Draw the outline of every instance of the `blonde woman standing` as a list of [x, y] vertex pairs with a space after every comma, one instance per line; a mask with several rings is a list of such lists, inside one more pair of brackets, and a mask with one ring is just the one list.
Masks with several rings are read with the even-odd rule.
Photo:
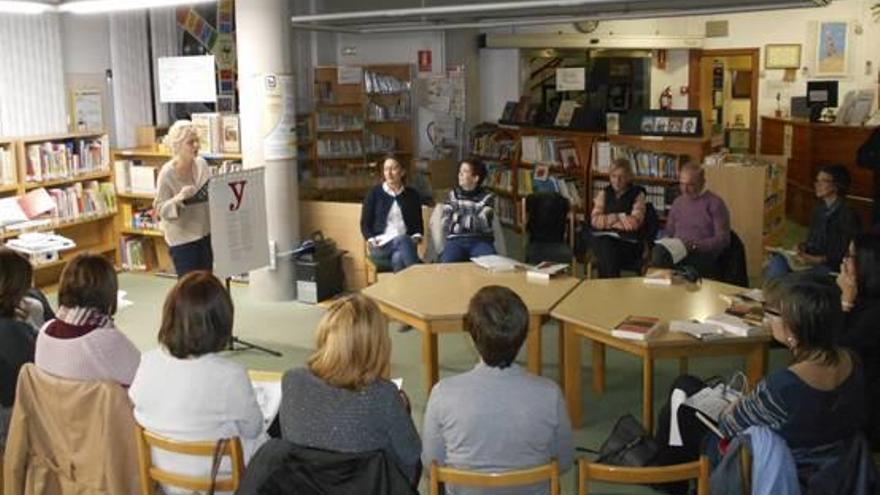
[[210, 177], [210, 169], [205, 160], [198, 156], [199, 146], [199, 139], [193, 124], [187, 120], [178, 120], [170, 128], [165, 141], [172, 151], [173, 157], [163, 165], [159, 173], [156, 197], [153, 204], [160, 221], [160, 228], [169, 247], [176, 272], [179, 277], [196, 270], [212, 271], [213, 259], [210, 238], [210, 224], [207, 200], [198, 201], [194, 197], [201, 187], [205, 185]]

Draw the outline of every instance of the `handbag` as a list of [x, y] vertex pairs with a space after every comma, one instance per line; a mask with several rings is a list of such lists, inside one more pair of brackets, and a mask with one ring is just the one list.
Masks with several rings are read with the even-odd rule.
[[659, 451], [659, 446], [652, 436], [651, 437], [638, 420], [629, 413], [619, 418], [608, 437], [600, 448], [597, 462], [606, 464], [635, 467], [649, 466]]

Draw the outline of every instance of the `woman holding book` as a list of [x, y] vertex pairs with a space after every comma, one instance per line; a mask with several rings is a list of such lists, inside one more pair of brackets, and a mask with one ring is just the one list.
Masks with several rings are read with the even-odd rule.
[[388, 154], [382, 161], [384, 182], [370, 190], [363, 203], [360, 222], [362, 233], [368, 244], [370, 257], [390, 261], [393, 271], [397, 272], [420, 262], [416, 248], [423, 235], [423, 227], [419, 194], [412, 188], [406, 186], [404, 182], [406, 171], [397, 157]]
[[797, 468], [801, 470], [817, 460], [817, 455], [827, 456], [830, 447], [851, 439], [861, 430], [865, 420], [864, 379], [861, 363], [851, 352], [835, 345], [835, 327], [841, 316], [839, 293], [833, 285], [813, 274], [796, 274], [773, 283], [766, 290], [766, 309], [773, 338], [789, 349], [793, 359], [788, 367], [770, 374], [759, 383], [754, 391], [736, 403], [720, 416], [720, 430], [728, 437], [736, 436], [752, 426], [766, 426], [783, 438], [791, 451]]
[[282, 379], [282, 399], [279, 416], [283, 439], [300, 446], [341, 452], [356, 453], [382, 450], [396, 463], [415, 487], [418, 483], [420, 466], [421, 441], [409, 413], [406, 399], [393, 383], [386, 378], [390, 365], [391, 342], [388, 333], [386, 320], [374, 302], [359, 293], [335, 302], [318, 324], [315, 350], [304, 367], [289, 370]]
[[841, 264], [837, 283], [841, 291], [841, 305], [845, 315], [845, 326], [838, 339], [839, 344], [853, 350], [860, 358], [865, 371], [867, 412], [869, 420], [865, 430], [874, 451], [880, 450], [880, 333], [877, 326], [880, 321], [880, 234], [861, 234], [856, 236], [850, 244], [848, 252]]
[[181, 277], [192, 271], [199, 270], [211, 271], [213, 266], [213, 256], [210, 237], [210, 223], [207, 197], [202, 189], [207, 183], [211, 174], [207, 161], [198, 156], [199, 146], [199, 137], [193, 124], [187, 120], [178, 120], [171, 127], [165, 139], [173, 154], [173, 158], [163, 165], [158, 175], [156, 196], [153, 205], [159, 217], [161, 230], [168, 245], [177, 275]]
[[599, 278], [615, 278], [620, 276], [621, 267], [639, 261], [643, 254], [643, 245], [637, 235], [644, 222], [646, 210], [646, 191], [640, 186], [632, 185], [633, 171], [630, 163], [625, 157], [614, 161], [609, 173], [609, 185], [598, 192], [594, 200], [591, 215], [592, 238], [591, 243], [593, 251], [597, 259]]

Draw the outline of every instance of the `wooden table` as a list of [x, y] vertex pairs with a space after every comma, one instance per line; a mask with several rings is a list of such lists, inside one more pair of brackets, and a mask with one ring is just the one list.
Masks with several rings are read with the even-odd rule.
[[472, 263], [463, 263], [414, 265], [403, 271], [382, 279], [377, 283], [363, 289], [362, 293], [377, 302], [383, 312], [390, 318], [410, 325], [422, 333], [422, 356], [425, 368], [425, 382], [427, 393], [438, 380], [438, 333], [457, 332], [463, 330], [463, 319], [470, 299], [481, 288], [490, 285], [498, 285], [510, 288], [522, 298], [529, 312], [529, 328], [527, 337], [528, 369], [537, 374], [541, 374], [541, 326], [548, 319], [551, 309], [580, 283], [577, 279], [567, 276], [558, 277], [546, 282], [528, 282], [524, 271], [492, 273]]
[[605, 347], [609, 346], [642, 358], [643, 364], [643, 425], [652, 432], [653, 418], [653, 368], [655, 358], [680, 358], [680, 372], [687, 372], [687, 358], [717, 356], [742, 355], [746, 356], [746, 374], [753, 387], [765, 373], [770, 337], [769, 333], [747, 338], [733, 337], [709, 341], [702, 341], [686, 334], [664, 330], [647, 341], [626, 340], [611, 336], [611, 329], [629, 315], [658, 317], [667, 322], [676, 319], [701, 318], [724, 311], [727, 304], [719, 295], [741, 292], [743, 288], [704, 279], [701, 286], [678, 284], [667, 286], [646, 285], [640, 277], [585, 281], [556, 306], [550, 315], [563, 323], [562, 346], [563, 387], [572, 424], [579, 427], [582, 423], [581, 394], [581, 357], [579, 335], [592, 341], [593, 390], [598, 394], [604, 393], [605, 377]]

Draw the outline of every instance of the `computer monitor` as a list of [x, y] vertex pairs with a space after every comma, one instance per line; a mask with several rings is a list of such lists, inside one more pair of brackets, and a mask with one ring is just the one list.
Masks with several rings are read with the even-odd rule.
[[807, 81], [807, 104], [811, 110], [811, 121], [817, 121], [821, 115], [822, 109], [829, 107], [838, 107], [838, 81]]

